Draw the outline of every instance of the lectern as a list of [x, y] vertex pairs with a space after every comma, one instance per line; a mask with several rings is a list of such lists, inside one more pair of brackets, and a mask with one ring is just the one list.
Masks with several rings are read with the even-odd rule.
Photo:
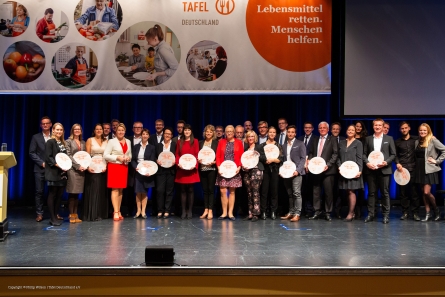
[[0, 152], [0, 241], [4, 241], [6, 239], [8, 232], [7, 208], [8, 186], [8, 170], [17, 164], [15, 157], [13, 152]]

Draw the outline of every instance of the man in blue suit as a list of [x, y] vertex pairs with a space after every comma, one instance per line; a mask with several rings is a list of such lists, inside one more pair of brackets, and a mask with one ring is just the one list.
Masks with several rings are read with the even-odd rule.
[[34, 163], [35, 189], [35, 196], [36, 212], [37, 214], [36, 221], [40, 223], [43, 219], [43, 196], [45, 181], [45, 142], [51, 138], [50, 130], [51, 132], [52, 123], [49, 117], [45, 116], [41, 118], [40, 126], [43, 131], [32, 136], [32, 137], [29, 149], [29, 154]]

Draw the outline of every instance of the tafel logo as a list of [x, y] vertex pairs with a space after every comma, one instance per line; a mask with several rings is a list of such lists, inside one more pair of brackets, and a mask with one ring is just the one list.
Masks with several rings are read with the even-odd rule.
[[228, 15], [232, 13], [235, 7], [235, 1], [233, 0], [217, 0], [216, 3], [216, 9], [218, 12], [219, 13], [223, 15]]

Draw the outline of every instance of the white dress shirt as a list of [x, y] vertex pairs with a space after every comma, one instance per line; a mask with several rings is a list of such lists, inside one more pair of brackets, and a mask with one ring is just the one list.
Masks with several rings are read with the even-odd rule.
[[291, 161], [290, 152], [292, 147], [295, 140], [295, 138], [293, 139], [289, 142], [288, 140], [287, 145], [286, 160], [289, 161]]
[[381, 151], [381, 149], [383, 138], [383, 132], [382, 135], [379, 137], [377, 137], [374, 133], [373, 138], [374, 150], [377, 151]]

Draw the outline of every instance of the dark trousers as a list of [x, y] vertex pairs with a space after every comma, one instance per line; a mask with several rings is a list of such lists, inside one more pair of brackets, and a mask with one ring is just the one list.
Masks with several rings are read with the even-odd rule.
[[302, 187], [301, 185], [302, 201], [303, 205], [302, 206], [302, 210], [306, 213], [310, 213], [314, 212], [313, 201], [313, 176], [314, 175], [309, 172], [308, 173], [302, 176]]
[[263, 172], [263, 180], [261, 190], [261, 198], [260, 202], [261, 212], [266, 212], [267, 208], [268, 196], [270, 192], [270, 206], [271, 212], [276, 212], [278, 205], [278, 184], [279, 178], [278, 171], [274, 169], [270, 170], [272, 169], [266, 167], [266, 168]]
[[45, 183], [45, 173], [43, 172], [34, 172], [35, 182], [35, 199], [36, 213], [39, 215], [43, 215], [43, 198]]
[[153, 212], [166, 213], [170, 212], [173, 196], [174, 188], [175, 182], [174, 184], [175, 175], [169, 174], [163, 174], [159, 175], [155, 175], [156, 179], [156, 188], [153, 188], [153, 194], [156, 193], [156, 199], [152, 198], [152, 203], [157, 200], [157, 209], [153, 210]]
[[[403, 213], [409, 213], [410, 206], [411, 206], [411, 210], [413, 214], [418, 214], [419, 212], [419, 208], [420, 202], [418, 194], [416, 185], [414, 181], [414, 172], [410, 172], [410, 181], [407, 185], [401, 186], [399, 186], [400, 192], [400, 200], [402, 207]], [[411, 200], [409, 197], [406, 192], [410, 192]]]
[[376, 173], [375, 171], [369, 173], [367, 176], [368, 180], [368, 215], [373, 217], [376, 215], [375, 210], [376, 201], [378, 197], [378, 190], [380, 190], [382, 205], [382, 212], [383, 216], [389, 216], [390, 208], [389, 185], [391, 175], [383, 175], [379, 169]]
[[206, 171], [199, 171], [200, 179], [202, 187], [203, 192], [204, 204], [204, 208], [213, 210], [214, 200], [215, 183], [216, 179], [216, 170], [210, 170]]
[[48, 189], [48, 199], [47, 203], [49, 211], [51, 216], [51, 220], [52, 222], [56, 222], [57, 220], [57, 216], [59, 208], [60, 208], [62, 196], [64, 192], [65, 186], [49, 186]]
[[325, 199], [325, 207], [324, 211], [328, 214], [332, 213], [333, 207], [333, 186], [335, 175], [326, 175], [322, 173], [318, 175], [313, 175], [313, 205], [315, 214], [320, 214], [322, 211], [322, 188], [324, 189]]

